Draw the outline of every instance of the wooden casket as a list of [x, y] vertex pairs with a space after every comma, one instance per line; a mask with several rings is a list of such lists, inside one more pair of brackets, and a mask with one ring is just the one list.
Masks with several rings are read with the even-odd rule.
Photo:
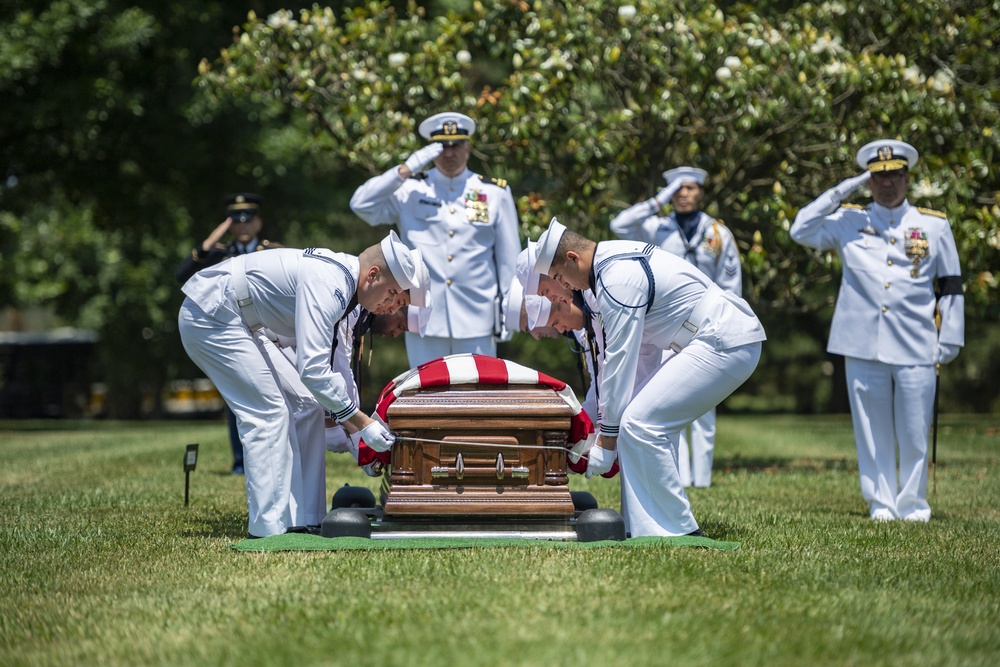
[[410, 390], [402, 393], [387, 409], [388, 427], [398, 437], [393, 447], [389, 488], [384, 505], [385, 521], [456, 521], [467, 524], [511, 520], [521, 525], [532, 520], [570, 520], [575, 511], [568, 485], [565, 449], [573, 410], [553, 389], [540, 385], [510, 384], [468, 384]]

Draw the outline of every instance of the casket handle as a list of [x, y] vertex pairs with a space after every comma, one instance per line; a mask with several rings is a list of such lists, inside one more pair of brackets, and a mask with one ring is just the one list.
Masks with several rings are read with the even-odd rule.
[[[466, 470], [464, 459], [461, 453], [457, 453], [454, 468], [447, 466], [432, 466], [430, 475], [434, 478], [445, 478], [454, 474], [457, 480], [463, 480]], [[498, 452], [495, 467], [496, 476], [498, 480], [503, 480], [507, 471], [502, 454]], [[526, 478], [530, 476], [530, 471], [528, 467], [524, 466], [512, 466], [510, 469], [510, 474], [512, 478]], [[473, 467], [471, 470], [472, 474], [477, 474], [481, 475], [486, 472], [488, 468]]]

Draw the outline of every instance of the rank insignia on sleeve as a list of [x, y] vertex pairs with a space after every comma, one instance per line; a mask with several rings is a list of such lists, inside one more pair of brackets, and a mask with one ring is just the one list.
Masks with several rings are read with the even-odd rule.
[[477, 224], [484, 224], [489, 222], [489, 212], [487, 200], [487, 195], [479, 190], [474, 189], [466, 193], [465, 198], [465, 202], [467, 218], [470, 223]]

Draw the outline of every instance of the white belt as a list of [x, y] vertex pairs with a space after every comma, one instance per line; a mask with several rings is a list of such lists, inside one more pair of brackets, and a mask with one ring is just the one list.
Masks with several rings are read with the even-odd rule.
[[252, 334], [261, 333], [277, 344], [277, 337], [269, 330], [264, 327], [254, 303], [250, 296], [243, 255], [230, 261], [232, 280], [237, 299], [237, 303], [242, 318]]
[[687, 319], [682, 324], [675, 334], [669, 348], [677, 353], [686, 347], [705, 323], [709, 310], [716, 304], [719, 298], [723, 298], [723, 290], [713, 283], [708, 285], [705, 293], [698, 302]]

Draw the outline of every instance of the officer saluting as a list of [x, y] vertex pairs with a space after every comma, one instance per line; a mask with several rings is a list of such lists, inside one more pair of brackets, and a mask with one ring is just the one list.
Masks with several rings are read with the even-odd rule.
[[[405, 163], [367, 181], [353, 195], [350, 208], [369, 225], [397, 225], [402, 239], [409, 247], [419, 250], [430, 274], [433, 308], [423, 337], [407, 332], [405, 338], [410, 367], [450, 354], [469, 353], [496, 356], [496, 335], [501, 334], [501, 301], [514, 274], [515, 261], [521, 249], [518, 215], [512, 194], [504, 179], [489, 179], [467, 169], [471, 140], [477, 124], [466, 115], [447, 111], [433, 116], [421, 123], [417, 131], [431, 143], [413, 153]], [[422, 170], [433, 162], [433, 168]]]
[[[959, 259], [949, 224], [943, 213], [911, 206], [906, 198], [910, 171], [918, 162], [918, 153], [912, 145], [896, 140], [878, 140], [861, 147], [856, 159], [865, 172], [839, 184], [799, 211], [790, 232], [793, 239], [808, 247], [839, 252], [844, 268], [827, 349], [830, 353], [844, 355], [858, 455], [862, 494], [869, 506], [872, 520], [930, 521], [931, 510], [926, 499], [928, 434], [931, 425], [935, 384], [935, 365], [952, 362], [964, 343], [964, 300]], [[867, 181], [874, 201], [865, 207], [840, 202]], [[935, 324], [935, 303], [940, 316], [940, 331]], [[899, 450], [899, 474], [897, 483], [896, 446]], [[935, 286], [940, 295], [935, 302]]]
[[[263, 204], [263, 197], [253, 193], [238, 193], [228, 195], [224, 198], [227, 218], [215, 228], [201, 244], [192, 249], [191, 253], [182, 263], [176, 274], [177, 280], [183, 284], [195, 273], [203, 268], [217, 264], [227, 258], [269, 248], [281, 247], [280, 244], [259, 238], [263, 227], [263, 220], [260, 211]], [[221, 241], [227, 232], [232, 232], [233, 240], [227, 244]]]

